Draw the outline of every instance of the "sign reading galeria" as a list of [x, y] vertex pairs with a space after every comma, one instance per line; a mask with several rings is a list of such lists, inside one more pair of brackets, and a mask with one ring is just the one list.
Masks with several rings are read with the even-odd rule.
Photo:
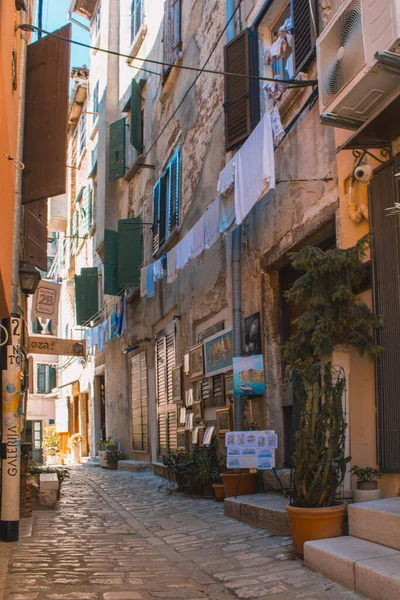
[[38, 318], [44, 320], [51, 319], [54, 325], [58, 324], [59, 299], [61, 286], [53, 281], [41, 280], [33, 297], [32, 314], [32, 319]]
[[225, 433], [225, 443], [227, 450], [227, 467], [239, 469], [246, 468], [263, 470], [275, 468], [275, 451], [278, 446], [278, 437], [274, 430], [268, 430], [266, 431], [234, 431]]
[[86, 356], [86, 340], [81, 340], [63, 339], [50, 336], [39, 335], [37, 336], [30, 336], [29, 339], [28, 351], [32, 354], [43, 354], [69, 356]]

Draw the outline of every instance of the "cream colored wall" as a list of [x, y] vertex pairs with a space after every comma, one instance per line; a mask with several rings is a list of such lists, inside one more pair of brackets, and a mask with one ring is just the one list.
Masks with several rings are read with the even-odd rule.
[[[377, 467], [375, 380], [374, 364], [365, 357], [359, 356], [355, 351], [351, 351], [349, 360], [350, 370], [347, 376], [349, 411], [349, 425], [351, 465], [357, 464], [361, 466]], [[337, 217], [337, 235], [338, 245], [343, 248], [351, 247], [363, 236], [369, 233], [369, 222], [364, 219], [358, 224], [353, 222], [349, 215], [348, 205], [349, 201], [349, 195], [347, 191], [346, 179], [352, 174], [355, 159], [351, 150], [346, 150], [337, 154], [338, 185], [340, 202]], [[384, 475], [379, 484], [384, 498], [400, 494], [400, 475]], [[360, 183], [357, 188], [357, 192], [353, 196], [358, 205], [364, 204], [368, 205], [368, 184]], [[335, 129], [335, 142], [337, 147], [344, 143], [351, 133], [347, 131]], [[359, 297], [372, 307], [372, 292], [368, 290]], [[367, 157], [367, 163], [375, 168], [380, 164], [371, 157]], [[353, 477], [352, 488], [357, 484]]]

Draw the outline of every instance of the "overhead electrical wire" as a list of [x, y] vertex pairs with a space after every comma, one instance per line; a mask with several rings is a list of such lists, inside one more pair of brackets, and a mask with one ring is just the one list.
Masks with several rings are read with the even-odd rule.
[[[17, 26], [16, 28], [26, 31], [41, 33], [54, 37], [63, 41], [100, 52], [103, 52], [112, 55], [133, 60], [138, 60], [144, 63], [150, 63], [166, 67], [199, 72], [200, 74], [205, 73], [224, 76], [242, 78], [253, 80], [268, 81], [283, 83], [289, 86], [297, 87], [314, 86], [318, 84], [317, 80], [276, 79], [277, 78], [214, 70], [204, 68], [209, 61], [211, 56], [230, 22], [230, 19], [225, 26], [203, 67], [196, 67], [185, 65], [181, 65], [174, 63], [170, 63], [153, 59], [133, 56], [108, 49], [106, 49], [63, 37], [35, 26], [27, 24]], [[133, 68], [140, 70], [146, 71], [146, 69], [135, 65], [129, 65]], [[160, 76], [163, 74], [147, 70], [147, 72]], [[232, 18], [243, 0], [241, 0], [234, 12]]]

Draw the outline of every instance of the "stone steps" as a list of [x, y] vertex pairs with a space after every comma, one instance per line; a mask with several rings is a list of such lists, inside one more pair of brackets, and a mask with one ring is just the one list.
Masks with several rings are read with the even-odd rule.
[[118, 463], [118, 470], [134, 472], [152, 471], [152, 464], [150, 463], [140, 461], [130, 460], [119, 460]]
[[344, 586], [359, 593], [372, 600], [400, 600], [400, 552], [394, 549], [351, 536], [307, 542], [304, 547], [304, 556], [305, 566], [318, 572]]
[[391, 498], [349, 505], [348, 509], [349, 521], [349, 531], [350, 535], [395, 549], [400, 551], [400, 497]]
[[232, 497], [224, 499], [224, 511], [225, 515], [266, 530], [275, 535], [286, 536], [290, 535], [290, 530], [288, 518], [285, 508], [289, 501], [281, 495], [276, 493], [267, 493], [265, 494], [253, 494], [244, 496]]

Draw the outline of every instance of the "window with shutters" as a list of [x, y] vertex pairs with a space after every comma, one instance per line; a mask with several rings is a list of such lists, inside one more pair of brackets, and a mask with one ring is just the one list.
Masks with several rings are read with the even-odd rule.
[[74, 275], [75, 285], [75, 295], [76, 323], [78, 325], [86, 325], [98, 311], [99, 302], [98, 301], [98, 272], [97, 267], [93, 267], [89, 268], [82, 268], [80, 275]]
[[130, 127], [130, 140], [131, 144], [136, 150], [140, 154], [143, 150], [143, 104], [142, 89], [135, 79], [132, 79], [131, 90], [131, 104]]
[[160, 456], [171, 447], [176, 447], [176, 407], [172, 402], [172, 370], [176, 363], [176, 355], [175, 324], [173, 321], [163, 330], [158, 333], [156, 337], [155, 357], [156, 365], [156, 392], [157, 410], [159, 430], [159, 454]]
[[97, 38], [100, 32], [101, 18], [101, 3], [99, 3], [93, 22], [92, 27], [92, 31], [94, 38]]
[[180, 174], [180, 148], [178, 148], [167, 167], [163, 175], [157, 182], [153, 189], [153, 253], [156, 253], [166, 241], [174, 230], [179, 226], [179, 218], [181, 187]]
[[294, 34], [293, 46], [294, 60], [294, 75], [306, 70], [315, 56], [316, 40], [318, 33], [318, 19], [317, 0], [291, 0], [291, 10]]
[[165, 0], [164, 9], [163, 42], [163, 62], [167, 64], [164, 67], [164, 78], [168, 77], [171, 67], [176, 61], [182, 48], [181, 29], [181, 10], [182, 0]]
[[124, 176], [126, 168], [125, 162], [126, 144], [126, 118], [122, 118], [110, 124], [110, 143], [109, 166], [109, 180], [112, 181]]
[[79, 155], [80, 157], [84, 154], [83, 153], [86, 148], [86, 114], [82, 113], [80, 117], [79, 124]]
[[120, 219], [118, 222], [118, 231], [115, 231], [106, 229], [104, 239], [104, 294], [116, 295], [123, 289], [130, 285], [137, 286], [140, 284], [140, 268], [142, 264], [142, 224], [141, 217], [126, 219]]
[[131, 387], [132, 409], [132, 437], [133, 451], [149, 452], [149, 430], [148, 407], [147, 361], [146, 358], [146, 352], [141, 352], [131, 358]]
[[92, 112], [93, 112], [92, 119], [92, 123], [94, 123], [98, 117], [99, 107], [99, 82], [97, 81], [93, 91]]
[[89, 185], [82, 189], [78, 197], [76, 202], [79, 203], [79, 207], [77, 210], [78, 216], [79, 234], [79, 238], [84, 238], [89, 232], [91, 227], [92, 219], [92, 194], [91, 187]]
[[[291, 79], [294, 75], [293, 54], [292, 45], [286, 44], [285, 54], [278, 60], [274, 61], [272, 65], [273, 75], [280, 79]], [[273, 27], [271, 33], [271, 42], [273, 43], [278, 39], [280, 27], [283, 27], [287, 20], [291, 18], [291, 8], [289, 4], [284, 11]]]
[[140, 28], [143, 23], [144, 14], [143, 7], [143, 0], [132, 0], [131, 5], [131, 11], [130, 34], [130, 38], [131, 44], [135, 38], [138, 33]]
[[[259, 121], [260, 117], [260, 90], [258, 80], [244, 77], [225, 76], [225, 100], [224, 105], [225, 115], [226, 147], [228, 151], [246, 140]], [[258, 48], [257, 33], [250, 29], [245, 29], [236, 38], [226, 45], [224, 55], [226, 72], [258, 77]]]
[[36, 367], [36, 374], [37, 394], [46, 394], [50, 393], [52, 389], [56, 388], [56, 370], [53, 366], [46, 364], [38, 364]]

